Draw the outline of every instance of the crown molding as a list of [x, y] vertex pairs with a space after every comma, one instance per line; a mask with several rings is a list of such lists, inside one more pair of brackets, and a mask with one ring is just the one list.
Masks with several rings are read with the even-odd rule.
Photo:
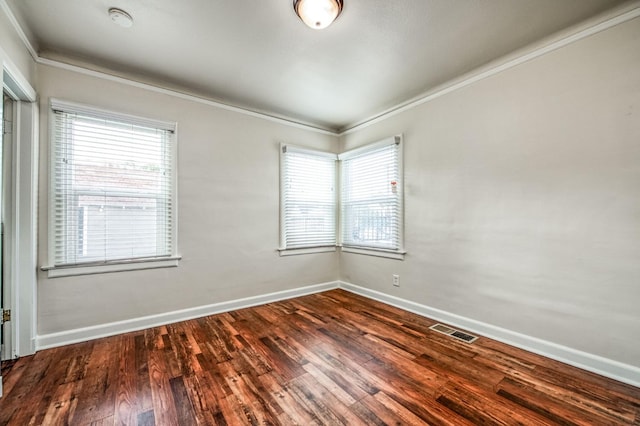
[[240, 107], [205, 98], [171, 89], [118, 76], [99, 71], [92, 70], [87, 68], [58, 61], [42, 57], [38, 57], [36, 61], [39, 64], [53, 67], [73, 72], [142, 89], [202, 104], [250, 116], [285, 125], [332, 136], [338, 136], [338, 133], [330, 129], [299, 121], [288, 117], [278, 116], [265, 112]]
[[369, 117], [346, 126], [339, 131], [339, 136], [346, 135], [382, 121], [445, 95], [463, 88], [482, 80], [542, 56], [578, 41], [618, 25], [634, 19], [640, 16], [640, 1], [634, 1], [612, 11], [607, 12], [587, 21], [555, 34], [542, 41], [529, 46], [496, 60], [483, 67], [477, 69], [388, 109]]
[[39, 56], [12, 12], [5, 0], [0, 0], [0, 7], [4, 12], [32, 57], [38, 63], [120, 83], [239, 113], [285, 125], [332, 136], [343, 136], [377, 123], [480, 81], [588, 37], [636, 18], [640, 17], [640, 1], [634, 0], [619, 7], [599, 15], [580, 24], [571, 27], [547, 38], [494, 61], [486, 66], [482, 67], [369, 117], [350, 124], [338, 130], [300, 121], [290, 117], [280, 116], [264, 111], [253, 110], [174, 90], [117, 76], [103, 72], [61, 62]]

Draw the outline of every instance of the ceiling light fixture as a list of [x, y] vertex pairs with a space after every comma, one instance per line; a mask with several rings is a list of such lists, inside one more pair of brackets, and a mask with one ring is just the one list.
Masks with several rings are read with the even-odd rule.
[[107, 11], [112, 21], [121, 27], [128, 28], [132, 27], [133, 23], [133, 18], [126, 12], [120, 9], [116, 8], [111, 8]]
[[343, 6], [343, 0], [294, 0], [293, 5], [295, 12], [306, 25], [314, 29], [322, 29], [327, 27], [338, 17], [342, 10]]

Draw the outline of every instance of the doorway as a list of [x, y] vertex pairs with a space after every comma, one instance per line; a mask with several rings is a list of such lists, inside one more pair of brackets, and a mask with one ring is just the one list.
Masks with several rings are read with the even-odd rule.
[[[10, 359], [35, 353], [36, 347], [36, 274], [37, 256], [36, 251], [37, 221], [38, 143], [38, 106], [36, 102], [36, 92], [23, 75], [12, 63], [0, 47], [0, 80], [2, 84], [3, 93], [0, 105], [0, 133], [2, 145], [0, 153], [4, 159], [0, 164], [0, 181], [0, 192], [4, 192], [5, 203], [0, 196], [0, 216], [7, 220], [4, 224], [4, 239], [0, 239], [4, 255], [0, 267], [4, 266], [4, 271], [0, 271], [1, 283], [0, 294], [1, 302], [11, 306], [11, 319], [0, 327], [0, 340], [4, 340], [4, 345], [0, 352], [0, 357]], [[0, 369], [0, 398], [2, 395], [2, 375]], [[6, 317], [0, 309], [0, 319]], [[5, 126], [5, 117], [11, 124]], [[5, 143], [5, 138], [11, 142]], [[4, 108], [6, 102], [9, 106]], [[8, 166], [2, 167], [2, 163]]]
[[12, 190], [13, 186], [12, 179], [12, 162], [15, 133], [16, 99], [7, 92], [3, 90], [2, 115], [2, 137], [0, 151], [0, 309], [2, 316], [0, 330], [0, 360], [6, 360], [14, 358], [15, 354], [13, 343], [14, 334], [11, 325], [12, 300], [11, 269], [10, 250], [7, 250], [12, 237], [11, 232], [12, 228]]

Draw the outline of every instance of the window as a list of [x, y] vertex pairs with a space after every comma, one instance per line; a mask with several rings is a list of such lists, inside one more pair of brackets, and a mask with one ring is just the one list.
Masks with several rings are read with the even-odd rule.
[[401, 137], [397, 136], [383, 141], [344, 153], [339, 156], [341, 164], [341, 241], [344, 251], [374, 250], [383, 251], [400, 255], [404, 253], [402, 236], [403, 220], [403, 191], [401, 167]]
[[336, 240], [336, 155], [322, 152], [304, 149], [288, 145], [281, 145], [281, 254], [296, 254], [321, 251], [335, 250]]
[[[282, 145], [281, 153], [281, 255], [333, 250], [339, 244], [343, 251], [403, 259], [403, 196], [401, 135], [338, 155]], [[336, 177], [340, 175], [339, 193], [336, 197]], [[336, 209], [336, 199], [340, 200], [340, 208]], [[335, 218], [338, 210], [340, 218]], [[338, 242], [336, 234], [341, 235]]]
[[[175, 148], [175, 123], [167, 123], [109, 112], [52, 99], [50, 218], [50, 250], [51, 266], [46, 267], [52, 276], [165, 266], [175, 266], [176, 257]], [[104, 269], [86, 269], [95, 265], [116, 267]], [[79, 272], [70, 272], [68, 267], [85, 267]], [[53, 272], [57, 268], [66, 269], [68, 272]], [[121, 265], [133, 263], [140, 265], [125, 267]]]

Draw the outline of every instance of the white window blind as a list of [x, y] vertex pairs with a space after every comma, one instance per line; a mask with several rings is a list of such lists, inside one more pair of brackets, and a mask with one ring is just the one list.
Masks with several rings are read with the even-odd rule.
[[51, 261], [54, 266], [101, 264], [117, 261], [140, 260], [170, 257], [175, 254], [175, 223], [176, 219], [175, 194], [175, 123], [166, 123], [113, 113], [52, 99], [52, 128], [50, 209]]
[[282, 145], [281, 150], [281, 250], [303, 248], [336, 246], [336, 196], [335, 189], [337, 156], [333, 154], [303, 149], [287, 145]]
[[401, 153], [400, 137], [396, 137], [339, 155], [341, 162], [341, 242], [344, 247], [366, 248], [398, 251], [402, 251], [402, 208]]

